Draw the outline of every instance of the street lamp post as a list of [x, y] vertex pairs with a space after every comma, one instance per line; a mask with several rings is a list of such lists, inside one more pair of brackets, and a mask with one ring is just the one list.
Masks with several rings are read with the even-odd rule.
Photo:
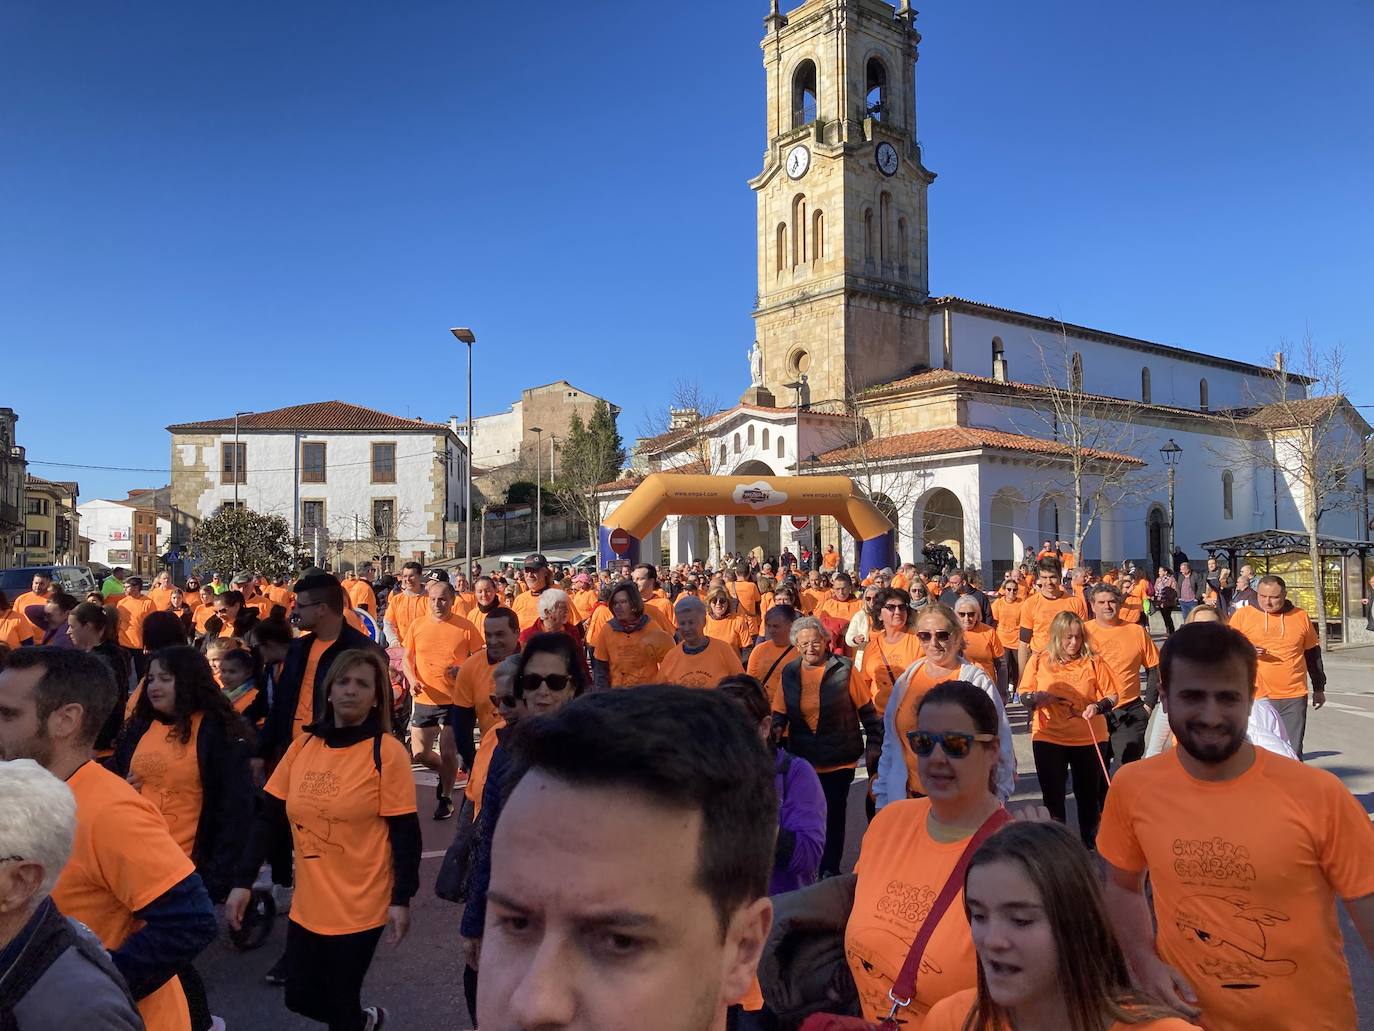
[[1169, 529], [1168, 540], [1168, 562], [1172, 563], [1175, 550], [1175, 485], [1176, 467], [1181, 456], [1183, 450], [1171, 437], [1159, 451], [1168, 470]]
[[542, 427], [533, 426], [529, 428], [536, 434], [537, 441], [536, 452], [536, 504], [535, 508], [536, 526], [536, 552], [542, 552]]
[[800, 419], [802, 404], [803, 391], [807, 384], [808, 378], [807, 374], [802, 374], [797, 381], [784, 383], [784, 388], [795, 390], [795, 433], [796, 475], [801, 476], [801, 452]]
[[476, 339], [472, 329], [465, 327], [455, 327], [449, 331], [460, 342], [467, 346], [467, 429], [464, 494], [465, 538], [465, 575], [471, 577], [472, 554], [472, 519], [471, 498], [473, 430], [472, 397], [473, 382], [472, 375], [472, 351]]
[[239, 506], [239, 487], [240, 477], [239, 454], [240, 447], [239, 438], [239, 420], [241, 416], [254, 414], [250, 411], [236, 411], [234, 415], [234, 446], [232, 462], [234, 485], [234, 506], [236, 510]]

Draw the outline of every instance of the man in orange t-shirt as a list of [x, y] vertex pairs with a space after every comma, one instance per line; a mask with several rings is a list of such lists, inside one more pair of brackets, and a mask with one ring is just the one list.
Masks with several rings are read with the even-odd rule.
[[99, 938], [128, 984], [148, 1031], [191, 1031], [190, 1014], [178, 975], [214, 938], [218, 929], [213, 907], [193, 864], [174, 840], [162, 815], [128, 783], [92, 760], [92, 744], [118, 698], [111, 671], [98, 656], [73, 649], [35, 648], [18, 651], [0, 676], [0, 760], [33, 759], [66, 782], [77, 802], [77, 827], [72, 853], [51, 892], [52, 900], [64, 915], [85, 925]]
[[158, 574], [154, 579], [152, 585], [147, 592], [147, 596], [155, 602], [157, 612], [169, 609], [172, 589], [171, 575], [165, 571]]
[[114, 604], [118, 614], [118, 644], [141, 654], [143, 647], [142, 625], [147, 616], [156, 610], [156, 605], [142, 590], [142, 579], [136, 576], [131, 576], [125, 579], [125, 595]]
[[1245, 636], [1255, 648], [1258, 656], [1256, 678], [1257, 698], [1268, 698], [1282, 720], [1295, 753], [1302, 758], [1308, 705], [1308, 678], [1311, 682], [1311, 706], [1320, 709], [1325, 703], [1326, 678], [1318, 639], [1309, 614], [1288, 602], [1285, 581], [1277, 575], [1261, 576], [1255, 587], [1257, 599], [1256, 605], [1238, 608], [1232, 616], [1230, 625]]
[[411, 620], [418, 615], [423, 615], [428, 607], [428, 598], [424, 591], [422, 563], [412, 561], [404, 564], [398, 575], [398, 582], [403, 590], [390, 596], [384, 617], [384, 629], [388, 645], [392, 647], [399, 646]]
[[761, 624], [761, 607], [762, 595], [756, 583], [748, 577], [747, 567], [737, 567], [733, 585], [738, 614], [745, 620], [749, 635], [749, 641], [747, 646], [751, 646], [758, 635]]
[[[1258, 748], [1245, 738], [1257, 674], [1255, 649], [1240, 632], [1216, 622], [1185, 624], [1161, 650], [1161, 695], [1177, 747], [1120, 769], [1109, 790], [1096, 846], [1107, 865], [1106, 900], [1111, 921], [1140, 989], [1211, 1028], [1355, 1028], [1359, 1022], [1335, 902], [1339, 896], [1369, 951], [1374, 939], [1374, 827], [1358, 801], [1333, 774]], [[1143, 892], [1147, 875], [1152, 889], [1154, 916]]]
[[841, 557], [833, 545], [827, 545], [822, 560], [822, 565], [825, 571], [832, 573], [840, 568]]
[[36, 572], [32, 578], [30, 590], [11, 601], [11, 608], [22, 617], [27, 618], [27, 608], [34, 605], [45, 606], [55, 591], [51, 577], [44, 572]]
[[498, 607], [483, 615], [483, 647], [462, 664], [455, 681], [449, 726], [458, 754], [470, 776], [474, 769], [474, 728], [483, 738], [500, 723], [501, 715], [492, 699], [496, 692], [494, 673], [501, 662], [519, 651], [518, 619], [510, 608]]
[[[450, 724], [455, 679], [462, 664], [479, 646], [476, 630], [468, 620], [452, 611], [456, 600], [454, 589], [448, 582], [434, 581], [425, 588], [430, 603], [428, 612], [412, 621], [402, 643], [405, 649], [404, 670], [414, 698], [411, 719], [411, 744], [412, 758], [438, 774], [436, 821], [453, 816], [452, 789], [457, 777], [458, 761], [455, 738], [441, 731]], [[434, 748], [437, 737], [439, 745], [437, 757]]]
[[[1094, 618], [1084, 625], [1088, 642], [1113, 681], [1109, 692], [1116, 700], [1109, 723], [1112, 752], [1120, 765], [1138, 760], [1144, 753], [1145, 737], [1150, 714], [1158, 698], [1158, 651], [1148, 632], [1139, 623], [1123, 621], [1120, 617], [1123, 601], [1121, 593], [1114, 585], [1103, 583], [1093, 588], [1090, 595]], [[1139, 680], [1143, 669], [1147, 678], [1147, 688], [1143, 699]]]
[[1003, 581], [999, 595], [992, 602], [991, 608], [998, 639], [1002, 643], [1007, 670], [1007, 693], [1009, 697], [1014, 695], [1019, 679], [1020, 613], [1023, 602], [1020, 598], [1020, 585], [1015, 578]]
[[675, 606], [675, 614], [680, 642], [665, 656], [660, 664], [658, 678], [662, 682], [697, 688], [715, 688], [724, 677], [743, 674], [744, 668], [735, 649], [722, 641], [707, 637], [704, 632], [707, 616], [705, 604], [696, 598], [685, 596], [679, 598]]
[[1021, 670], [1025, 669], [1032, 653], [1044, 652], [1048, 642], [1050, 625], [1055, 615], [1062, 611], [1072, 611], [1086, 622], [1088, 617], [1087, 607], [1082, 597], [1066, 592], [1062, 581], [1062, 568], [1057, 558], [1042, 558], [1037, 563], [1036, 591], [1021, 605], [1018, 653], [1018, 665]]
[[376, 596], [366, 572], [360, 579], [358, 574], [351, 570], [344, 574], [343, 585], [352, 607], [364, 609], [375, 616], [376, 610]]

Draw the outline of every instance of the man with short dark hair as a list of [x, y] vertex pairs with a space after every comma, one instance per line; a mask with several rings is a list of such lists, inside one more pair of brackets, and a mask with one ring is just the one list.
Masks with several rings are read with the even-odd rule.
[[640, 563], [631, 568], [631, 578], [640, 592], [645, 612], [660, 628], [670, 635], [675, 635], [676, 629], [673, 604], [661, 590], [656, 566], [648, 563]]
[[32, 606], [45, 606], [54, 593], [54, 587], [52, 579], [48, 572], [38, 571], [33, 574], [31, 582], [31, 589], [11, 601], [11, 608], [22, 617], [29, 619], [28, 609]]
[[1193, 570], [1186, 560], [1179, 564], [1177, 577], [1180, 609], [1185, 622], [1192, 609], [1201, 602], [1204, 596], [1205, 583], [1201, 573]]
[[[1258, 663], [1254, 648], [1241, 633], [1218, 622], [1183, 625], [1161, 648], [1161, 697], [1177, 747], [1122, 768], [1112, 781], [1096, 845], [1107, 866], [1107, 904], [1117, 936], [1141, 990], [1213, 1028], [1355, 1028], [1358, 1021], [1336, 910], [1339, 895], [1370, 953], [1374, 955], [1374, 827], [1360, 804], [1334, 775], [1254, 746], [1246, 737]], [[1147, 873], [1153, 890], [1154, 920], [1143, 890]]]
[[1072, 611], [1086, 622], [1088, 617], [1087, 607], [1081, 595], [1071, 595], [1064, 590], [1061, 563], [1056, 557], [1041, 558], [1036, 564], [1036, 577], [1035, 590], [1020, 607], [1020, 643], [1018, 649], [1018, 666], [1023, 672], [1027, 667], [1031, 654], [1044, 651], [1048, 643], [1050, 625], [1055, 615], [1062, 611]]
[[[1121, 765], [1138, 760], [1143, 754], [1150, 713], [1158, 698], [1158, 652], [1147, 630], [1138, 623], [1123, 621], [1120, 617], [1122, 594], [1111, 584], [1099, 583], [1090, 590], [1090, 599], [1094, 618], [1085, 624], [1087, 640], [1111, 680], [1109, 695], [1116, 699], [1109, 719], [1112, 752]], [[1147, 684], [1143, 699], [1141, 689], [1141, 671], [1146, 673]]]
[[505, 782], [510, 787], [494, 836], [479, 977], [478, 1024], [484, 1031], [557, 1028], [572, 1031], [722, 1031], [728, 1007], [746, 994], [772, 920], [767, 890], [774, 857], [778, 807], [771, 761], [733, 700], [718, 693], [664, 685], [586, 695], [547, 715], [521, 723]]
[[40, 647], [14, 652], [0, 676], [0, 759], [31, 758], [68, 785], [77, 803], [77, 832], [74, 850], [51, 894], [61, 912], [85, 924], [104, 944], [136, 1000], [149, 1031], [183, 1031], [190, 1027], [189, 1009], [177, 976], [213, 939], [218, 927], [209, 897], [191, 861], [174, 840], [161, 813], [132, 786], [92, 760], [92, 745], [115, 704], [116, 688], [108, 667], [98, 658], [83, 651]]
[[990, 603], [985, 593], [972, 585], [970, 574], [960, 569], [956, 569], [950, 572], [946, 585], [939, 598], [939, 602], [953, 609], [961, 597], [970, 596], [979, 604], [981, 622], [991, 625], [993, 620]]
[[1260, 577], [1256, 589], [1256, 605], [1239, 608], [1231, 618], [1231, 626], [1245, 636], [1255, 648], [1258, 656], [1256, 680], [1257, 696], [1270, 700], [1284, 725], [1291, 745], [1298, 757], [1302, 759], [1308, 704], [1308, 679], [1311, 683], [1311, 706], [1315, 709], [1324, 706], [1326, 678], [1318, 639], [1310, 615], [1287, 600], [1286, 582], [1276, 574]]
[[424, 572], [423, 564], [417, 561], [408, 561], [402, 567], [397, 579], [402, 591], [390, 597], [384, 616], [385, 635], [387, 644], [392, 647], [400, 646], [404, 634], [412, 619], [424, 613], [428, 601], [422, 581]]
[[143, 594], [141, 577], [132, 576], [124, 581], [125, 595], [114, 604], [118, 614], [118, 642], [121, 646], [132, 650], [136, 655], [142, 652], [143, 644], [142, 626], [148, 615], [157, 610], [154, 601]]

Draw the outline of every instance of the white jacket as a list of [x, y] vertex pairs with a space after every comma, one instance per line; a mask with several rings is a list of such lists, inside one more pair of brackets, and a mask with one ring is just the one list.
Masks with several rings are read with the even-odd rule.
[[[890, 802], [907, 798], [907, 767], [905, 757], [906, 743], [897, 739], [896, 717], [912, 676], [926, 661], [923, 657], [914, 663], [896, 680], [884, 714], [884, 739], [873, 790], [876, 806], [880, 809]], [[999, 727], [999, 760], [997, 768], [997, 795], [1004, 803], [1014, 792], [1017, 765], [1010, 725], [1006, 717], [1002, 697], [996, 686], [981, 668], [974, 664], [962, 663], [956, 679], [970, 682], [986, 693], [997, 707]]]
[[[1246, 736], [1249, 741], [1256, 746], [1289, 758], [1299, 759], [1290, 743], [1286, 729], [1269, 699], [1256, 699], [1252, 704]], [[1163, 706], [1156, 706], [1151, 714], [1143, 758], [1148, 758], [1174, 746], [1174, 741]]]

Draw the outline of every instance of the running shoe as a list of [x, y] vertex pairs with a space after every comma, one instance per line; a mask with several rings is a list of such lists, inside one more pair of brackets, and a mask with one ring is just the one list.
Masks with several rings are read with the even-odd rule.
[[433, 819], [437, 821], [447, 820], [454, 815], [455, 809], [451, 798], [441, 796], [436, 807], [434, 814]]

